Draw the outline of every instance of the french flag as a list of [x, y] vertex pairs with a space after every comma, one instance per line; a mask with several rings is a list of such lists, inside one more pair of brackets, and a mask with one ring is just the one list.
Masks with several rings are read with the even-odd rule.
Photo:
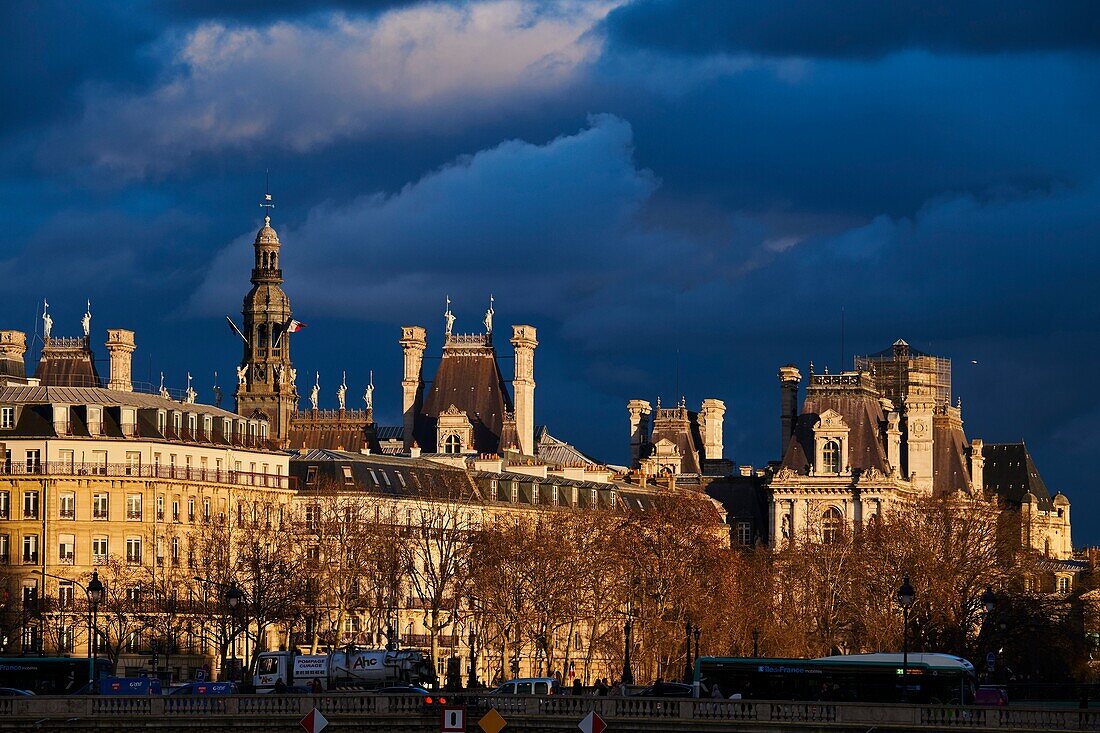
[[307, 324], [302, 322], [292, 319], [288, 323], [286, 329], [286, 333], [295, 333], [307, 327]]

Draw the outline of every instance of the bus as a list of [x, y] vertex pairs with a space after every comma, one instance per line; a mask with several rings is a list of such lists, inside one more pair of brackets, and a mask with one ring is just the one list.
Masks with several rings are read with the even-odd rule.
[[[66, 695], [85, 691], [91, 680], [93, 684], [92, 690], [98, 690], [99, 680], [112, 676], [113, 668], [109, 660], [103, 659], [90, 660], [86, 658], [72, 657], [53, 658], [49, 657], [0, 657], [0, 686], [28, 690], [39, 695]], [[89, 666], [94, 662], [94, 674], [89, 675]]]
[[723, 698], [880, 703], [973, 704], [976, 687], [975, 669], [969, 661], [952, 655], [932, 653], [909, 653], [907, 665], [903, 671], [903, 655], [894, 653], [876, 653], [832, 656], [813, 659], [735, 658], [702, 657], [696, 661], [694, 682], [699, 697], [718, 697], [712, 692], [715, 684]]

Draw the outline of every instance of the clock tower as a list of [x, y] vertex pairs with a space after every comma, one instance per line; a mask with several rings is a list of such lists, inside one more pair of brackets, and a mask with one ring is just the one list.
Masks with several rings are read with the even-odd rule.
[[[283, 281], [280, 265], [280, 241], [269, 216], [265, 216], [265, 224], [258, 232], [254, 241], [255, 261], [251, 276], [252, 287], [243, 302], [243, 334], [246, 340], [235, 393], [237, 413], [248, 418], [262, 413], [269, 420], [269, 437], [281, 443], [286, 440], [291, 418], [296, 408], [298, 399], [290, 353], [290, 337], [291, 309], [289, 299], [281, 287]], [[272, 206], [269, 193], [261, 206]]]

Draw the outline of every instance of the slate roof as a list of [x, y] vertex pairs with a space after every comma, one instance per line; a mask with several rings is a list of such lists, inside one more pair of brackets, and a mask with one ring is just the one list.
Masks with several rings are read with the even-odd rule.
[[802, 410], [796, 421], [793, 434], [783, 458], [782, 465], [803, 474], [810, 464], [814, 451], [814, 427], [823, 413], [830, 409], [840, 414], [849, 428], [849, 448], [848, 465], [853, 469], [875, 468], [885, 474], [889, 473], [887, 457], [881, 437], [880, 426], [884, 424], [885, 417], [877, 394], [865, 388], [837, 390], [816, 389], [808, 391]]
[[34, 376], [41, 384], [49, 386], [100, 387], [102, 383], [94, 362], [94, 356], [87, 339], [59, 338], [50, 340], [43, 348]]
[[1039, 509], [1049, 511], [1052, 506], [1052, 498], [1024, 443], [1012, 443], [1008, 444], [986, 444], [983, 449], [984, 465], [984, 490], [994, 492], [1004, 500], [1014, 506], [1020, 505], [1029, 491], [1034, 496]]
[[[372, 454], [368, 455], [323, 449], [305, 451], [290, 460], [289, 473], [297, 478], [299, 489], [305, 492], [325, 489], [358, 490], [383, 494], [397, 498], [427, 498], [466, 501], [480, 501], [480, 494], [467, 471], [428, 460]], [[350, 481], [346, 472], [350, 472]]]
[[241, 419], [240, 415], [214, 406], [197, 403], [183, 403], [154, 394], [135, 392], [127, 392], [94, 387], [34, 386], [10, 386], [0, 388], [0, 402], [7, 404], [53, 404], [118, 406], [163, 409]]
[[535, 441], [536, 445], [536, 456], [545, 463], [555, 466], [593, 466], [604, 465], [571, 444], [552, 436], [545, 425], [536, 427]]
[[962, 429], [961, 422], [947, 415], [937, 414], [933, 417], [933, 495], [938, 496], [950, 495], [956, 491], [961, 491], [970, 494], [971, 476], [968, 458], [969, 447]]
[[287, 436], [287, 445], [293, 449], [324, 449], [357, 453], [365, 448], [374, 453], [380, 453], [381, 449], [375, 425], [361, 416], [363, 411], [356, 411], [358, 417], [330, 419], [317, 418], [308, 413], [297, 413], [291, 420]]
[[512, 401], [499, 368], [495, 351], [486, 338], [483, 343], [449, 341], [445, 346], [439, 367], [414, 425], [414, 437], [423, 449], [428, 450], [436, 445], [436, 428], [438, 416], [453, 404], [467, 415], [473, 427], [474, 452], [481, 454], [499, 453], [505, 413], [513, 411]]

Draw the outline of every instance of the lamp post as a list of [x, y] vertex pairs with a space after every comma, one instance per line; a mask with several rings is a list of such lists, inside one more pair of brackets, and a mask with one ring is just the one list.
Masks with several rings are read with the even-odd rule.
[[699, 642], [701, 633], [699, 627], [695, 626], [693, 629], [693, 634], [695, 645], [694, 661], [697, 665], [699, 656]]
[[[980, 598], [985, 611], [985, 622], [988, 623], [996, 605], [996, 597], [991, 586], [988, 586]], [[986, 671], [989, 679], [993, 678], [993, 671], [988, 663], [988, 656], [987, 658]]]
[[232, 581], [225, 590], [224, 599], [233, 617], [233, 627], [232, 647], [234, 672], [237, 672], [237, 639], [238, 633], [237, 610], [244, 594], [237, 586], [236, 581]]
[[903, 658], [902, 681], [902, 701], [906, 701], [908, 696], [907, 666], [908, 658], [908, 616], [915, 599], [915, 592], [910, 582], [908, 573], [905, 573], [902, 586], [897, 590], [897, 599], [903, 610]]
[[758, 647], [759, 637], [759, 631], [757, 628], [753, 628], [752, 632], [753, 648], [753, 658], [759, 657], [759, 651]]
[[631, 639], [632, 629], [632, 619], [628, 616], [624, 624], [624, 643], [625, 641], [622, 681], [624, 685], [634, 685], [634, 680], [631, 667], [630, 655], [632, 643]]
[[90, 686], [95, 681], [95, 666], [94, 662], [98, 651], [95, 647], [97, 640], [97, 622], [96, 612], [98, 603], [102, 600], [104, 587], [98, 576], [98, 571], [94, 571], [89, 583], [86, 587], [78, 581], [48, 573], [42, 569], [38, 569], [39, 573], [44, 576], [72, 583], [78, 587], [85, 593], [89, 606], [89, 617], [88, 624], [89, 636], [87, 658], [88, 656], [88, 680]]

